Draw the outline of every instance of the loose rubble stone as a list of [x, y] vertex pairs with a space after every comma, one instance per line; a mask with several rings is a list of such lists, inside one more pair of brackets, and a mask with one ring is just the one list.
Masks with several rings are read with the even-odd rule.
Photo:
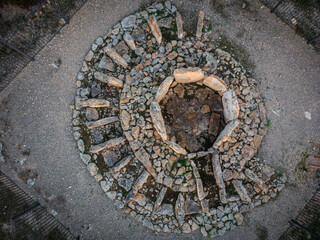
[[188, 83], [197, 82], [203, 79], [204, 78], [204, 74], [202, 70], [199, 68], [183, 68], [179, 69], [175, 69], [173, 74], [176, 81], [180, 83]]
[[240, 213], [236, 213], [234, 216], [237, 222], [238, 227], [239, 226], [243, 224], [243, 219], [244, 221], [243, 215]]
[[132, 156], [130, 155], [126, 157], [117, 163], [114, 167], [110, 169], [110, 173], [114, 173], [118, 172], [124, 167], [129, 164], [132, 159]]
[[131, 201], [138, 192], [143, 186], [144, 184], [147, 180], [150, 175], [148, 172], [149, 171], [144, 171], [138, 178], [136, 181], [133, 185], [131, 190], [127, 195], [125, 201], [126, 199], [126, 203], [127, 202]]
[[129, 32], [125, 32], [125, 34], [123, 36], [124, 40], [130, 48], [130, 49], [134, 51], [136, 50], [136, 46], [134, 40], [130, 34]]
[[134, 27], [136, 23], [136, 17], [135, 15], [131, 15], [125, 18], [121, 21], [121, 24], [124, 29], [129, 29]]
[[175, 214], [177, 219], [180, 224], [183, 224], [184, 223], [184, 219], [185, 215], [184, 206], [185, 200], [181, 192], [178, 196], [178, 198], [176, 202], [175, 209]]
[[170, 148], [176, 152], [176, 153], [184, 155], [187, 155], [187, 151], [178, 144], [174, 142], [168, 140], [164, 142], [167, 144], [169, 144], [167, 145], [171, 147]]
[[160, 45], [162, 40], [162, 36], [160, 28], [156, 19], [154, 15], [150, 15], [148, 19], [148, 23], [154, 36], [156, 39], [158, 44]]
[[184, 207], [185, 215], [187, 215], [196, 214], [201, 212], [201, 206], [196, 202], [191, 200], [187, 200], [185, 203]]
[[161, 205], [161, 206], [157, 212], [157, 215], [168, 216], [173, 216], [174, 214], [173, 206], [170, 204], [165, 204]]

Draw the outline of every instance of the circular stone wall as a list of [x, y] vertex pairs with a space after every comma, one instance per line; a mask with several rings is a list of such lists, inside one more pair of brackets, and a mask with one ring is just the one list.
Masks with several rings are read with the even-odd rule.
[[73, 117], [74, 134], [80, 153], [80, 157], [108, 197], [114, 200], [115, 206], [122, 209], [145, 226], [155, 231], [186, 233], [199, 229], [204, 236], [217, 236], [243, 223], [243, 213], [266, 202], [284, 187], [285, 177], [276, 175], [274, 170], [255, 157], [267, 128], [265, 109], [255, 80], [249, 77], [242, 65], [227, 52], [217, 48], [207, 37], [207, 33], [211, 28], [204, 18], [204, 14], [200, 11], [196, 37], [184, 35], [182, 17], [168, 0], [165, 4], [157, 3], [136, 14], [128, 16], [110, 30], [108, 34], [96, 40], [86, 57], [78, 76]]

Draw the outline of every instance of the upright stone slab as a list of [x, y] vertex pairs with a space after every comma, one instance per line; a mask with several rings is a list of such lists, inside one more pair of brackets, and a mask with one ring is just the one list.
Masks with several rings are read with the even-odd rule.
[[211, 75], [204, 78], [203, 84], [207, 86], [215, 91], [224, 93], [225, 92], [227, 91], [227, 84], [221, 79], [213, 75]]
[[232, 182], [241, 200], [247, 203], [250, 203], [251, 201], [251, 200], [247, 192], [245, 187], [242, 185], [242, 181], [240, 180], [233, 180]]
[[165, 126], [164, 120], [162, 116], [161, 109], [158, 103], [156, 102], [152, 102], [150, 106], [150, 114], [155, 128], [163, 140], [164, 141], [166, 141], [168, 139]]
[[213, 145], [213, 148], [219, 148], [220, 145], [225, 142], [228, 141], [231, 135], [234, 130], [240, 123], [239, 121], [235, 120], [226, 125], [225, 127], [222, 132], [221, 132]]
[[127, 68], [128, 65], [126, 61], [115, 51], [109, 46], [108, 46], [104, 48], [104, 52], [117, 64], [125, 68]]
[[197, 38], [201, 38], [202, 34], [203, 25], [204, 17], [204, 12], [202, 11], [199, 12], [197, 27], [196, 36]]
[[148, 19], [148, 23], [154, 36], [155, 37], [158, 44], [160, 45], [162, 41], [162, 36], [160, 28], [156, 19], [154, 15], [150, 15]]
[[183, 30], [183, 22], [181, 14], [177, 11], [176, 12], [176, 19], [177, 31], [177, 35], [179, 39], [183, 39], [184, 35]]
[[160, 102], [164, 97], [167, 93], [174, 79], [173, 77], [167, 77], [160, 85], [158, 89], [156, 94], [155, 99], [157, 103], [161, 103]]
[[197, 82], [203, 79], [204, 78], [204, 74], [202, 70], [200, 68], [194, 67], [196, 68], [187, 68], [175, 69], [173, 74], [176, 81], [180, 83], [188, 83]]
[[238, 118], [240, 109], [237, 98], [235, 92], [231, 89], [230, 89], [225, 92], [224, 93], [222, 97], [223, 110], [225, 122], [227, 123], [231, 121], [235, 120]]
[[216, 151], [213, 155], [212, 159], [212, 163], [214, 175], [216, 182], [219, 188], [219, 197], [221, 202], [225, 204], [227, 203], [226, 195], [226, 191], [225, 186], [222, 175], [222, 172], [219, 160], [219, 153], [217, 152]]

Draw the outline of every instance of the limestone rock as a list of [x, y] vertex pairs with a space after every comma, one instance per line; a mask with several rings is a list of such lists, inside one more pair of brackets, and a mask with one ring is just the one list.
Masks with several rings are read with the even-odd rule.
[[200, 201], [204, 199], [207, 195], [204, 191], [203, 188], [202, 179], [201, 181], [200, 175], [196, 166], [194, 162], [192, 161], [194, 160], [190, 160], [191, 166], [192, 166], [194, 175], [196, 179], [196, 183], [197, 189], [198, 198]]
[[154, 205], [154, 209], [152, 213], [152, 217], [159, 209], [159, 208], [161, 205], [163, 201], [163, 200], [168, 188], [167, 187], [163, 187], [160, 192]]
[[135, 152], [135, 154], [136, 158], [140, 161], [149, 173], [156, 179], [157, 179], [157, 175], [154, 169], [150, 160], [150, 156], [142, 146], [138, 151]]
[[199, 204], [194, 201], [191, 200], [187, 200], [185, 203], [184, 207], [185, 215], [187, 215], [196, 214], [201, 212], [201, 208]]
[[82, 102], [82, 107], [101, 108], [99, 107], [108, 107], [110, 106], [110, 102], [106, 100], [102, 99], [96, 99], [92, 98]]
[[95, 78], [102, 82], [106, 83], [111, 86], [122, 88], [123, 86], [123, 81], [119, 79], [112, 76], [108, 76], [108, 75], [101, 72], [96, 72], [95, 74]]
[[177, 11], [176, 12], [176, 19], [177, 31], [177, 35], [179, 39], [183, 39], [184, 35], [183, 30], [183, 22], [181, 14]]
[[164, 120], [162, 116], [161, 109], [158, 103], [156, 102], [151, 102], [150, 109], [150, 114], [155, 128], [163, 140], [164, 141], [166, 141], [168, 138], [166, 131]]
[[136, 46], [134, 40], [130, 34], [129, 32], [125, 32], [125, 34], [123, 36], [124, 40], [128, 46], [129, 46], [131, 50], [135, 51], [136, 50]]
[[181, 192], [178, 196], [175, 206], [175, 214], [177, 219], [180, 224], [183, 224], [184, 222], [185, 213], [184, 208], [185, 200], [182, 193]]
[[147, 199], [145, 195], [140, 193], [137, 193], [133, 198], [133, 200], [137, 202], [141, 207], [142, 205], [142, 207], [146, 205], [147, 201]]
[[183, 68], [179, 69], [175, 69], [173, 74], [176, 81], [180, 83], [188, 83], [197, 82], [203, 79], [204, 78], [204, 74], [202, 70], [199, 68]]
[[109, 57], [105, 56], [103, 56], [100, 61], [98, 67], [104, 69], [108, 70], [113, 72], [114, 70], [114, 65], [112, 61]]
[[169, 216], [173, 216], [174, 214], [173, 206], [170, 204], [163, 204], [159, 209], [157, 212], [157, 215]]
[[262, 179], [261, 179], [253, 172], [249, 169], [245, 169], [245, 175], [258, 185], [259, 187], [264, 193], [268, 191], [268, 187], [267, 186]]
[[95, 121], [91, 121], [86, 123], [86, 126], [90, 129], [97, 128], [95, 127], [100, 127], [106, 125], [107, 125], [114, 122], [119, 121], [119, 118], [115, 116], [113, 117], [108, 117]]
[[230, 137], [230, 136], [234, 130], [240, 123], [239, 121], [235, 120], [226, 125], [222, 132], [221, 132], [213, 145], [213, 148], [219, 148], [220, 145], [224, 142], [228, 141]]
[[135, 26], [136, 22], [136, 17], [135, 15], [131, 15], [127, 17], [122, 20], [121, 23], [122, 27], [126, 30], [127, 29], [133, 28]]
[[92, 146], [90, 149], [90, 152], [93, 153], [97, 153], [104, 150], [108, 148], [110, 148], [123, 143], [125, 142], [125, 138], [121, 137], [113, 139], [112, 139], [100, 144]]
[[119, 162], [113, 167], [110, 170], [111, 173], [115, 173], [118, 172], [124, 167], [129, 164], [132, 158], [132, 155], [130, 155], [126, 157]]
[[222, 175], [222, 172], [219, 159], [219, 153], [217, 152], [213, 154], [212, 161], [213, 170], [215, 179], [217, 184], [219, 188], [219, 195], [220, 201], [224, 204], [226, 204], [227, 203], [225, 186]]
[[202, 34], [203, 25], [204, 17], [204, 12], [202, 11], [200, 11], [199, 14], [197, 26], [196, 36], [197, 38], [201, 38]]
[[123, 110], [122, 110], [120, 114], [121, 119], [123, 124], [126, 126], [128, 126], [130, 122], [131, 118], [131, 116], [127, 111]]
[[138, 192], [143, 186], [144, 184], [147, 180], [150, 175], [148, 172], [149, 171], [144, 171], [138, 178], [135, 183], [134, 183], [132, 188], [128, 194], [127, 195], [125, 201], [127, 202], [131, 201]]
[[186, 155], [187, 155], [187, 151], [178, 144], [172, 141], [170, 141], [168, 140], [164, 142], [173, 150], [177, 153], [179, 154]]
[[251, 200], [247, 192], [246, 188], [242, 185], [242, 181], [240, 180], [233, 180], [232, 182], [241, 200], [247, 203], [250, 203], [251, 201]]
[[178, 55], [178, 53], [176, 51], [172, 51], [171, 53], [167, 55], [168, 60], [170, 60], [170, 61], [177, 57]]
[[155, 37], [158, 44], [160, 45], [162, 40], [162, 36], [160, 28], [156, 19], [154, 15], [150, 15], [148, 19], [148, 23], [154, 36]]
[[117, 180], [120, 187], [124, 188], [126, 192], [127, 191], [128, 192], [131, 188], [133, 183], [130, 179], [124, 178], [118, 178]]
[[211, 75], [204, 78], [203, 84], [207, 86], [215, 91], [222, 92], [223, 94], [226, 90], [227, 92], [227, 84], [221, 79], [213, 75]]
[[117, 53], [109, 46], [104, 48], [104, 52], [117, 64], [125, 68], [128, 66], [127, 62]]
[[238, 227], [239, 226], [243, 224], [244, 217], [243, 216], [241, 213], [236, 213], [234, 216], [237, 222]]
[[167, 77], [160, 85], [158, 89], [155, 97], [155, 101], [158, 103], [160, 103], [160, 102], [164, 97], [167, 93], [174, 79], [173, 77]]
[[229, 90], [228, 90], [224, 93], [222, 98], [223, 110], [225, 121], [227, 123], [231, 121], [235, 120], [238, 118], [240, 109], [239, 106], [237, 98], [235, 92], [231, 89]]

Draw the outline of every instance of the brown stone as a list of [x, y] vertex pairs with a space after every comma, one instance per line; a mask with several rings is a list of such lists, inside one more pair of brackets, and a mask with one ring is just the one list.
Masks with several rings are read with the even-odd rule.
[[173, 81], [173, 77], [167, 77], [160, 85], [157, 91], [155, 99], [158, 103], [162, 100], [167, 93]]
[[216, 76], [212, 75], [211, 75], [204, 78], [203, 84], [209, 87], [215, 91], [222, 92], [223, 94], [226, 90], [227, 92], [227, 84], [221, 79]]
[[210, 106], [206, 104], [202, 106], [200, 111], [201, 111], [202, 114], [205, 114], [210, 112]]
[[181, 14], [177, 11], [176, 12], [176, 17], [177, 31], [177, 35], [179, 39], [182, 39], [184, 37], [183, 28], [183, 22]]
[[202, 11], [200, 11], [199, 14], [197, 26], [196, 36], [197, 38], [201, 38], [202, 34], [203, 24], [204, 16], [204, 12]]
[[174, 92], [178, 95], [179, 98], [183, 98], [184, 96], [185, 90], [184, 92], [184, 87], [180, 84], [179, 84], [174, 88]]
[[168, 60], [170, 60], [170, 61], [177, 57], [178, 55], [178, 53], [176, 51], [172, 51], [171, 53], [167, 55]]
[[188, 83], [197, 82], [203, 79], [204, 78], [204, 74], [202, 70], [199, 68], [182, 68], [180, 69], [175, 69], [174, 72], [174, 77], [177, 82], [182, 83]]
[[143, 69], [143, 65], [142, 64], [138, 64], [136, 67], [136, 71], [139, 71]]
[[154, 15], [150, 15], [148, 19], [148, 23], [155, 38], [159, 45], [160, 45], [162, 40], [162, 36], [160, 28], [156, 19]]
[[114, 62], [123, 67], [126, 68], [128, 65], [124, 59], [115, 51], [110, 47], [108, 46], [109, 47], [105, 47], [104, 50], [105, 52]]
[[209, 134], [214, 135], [212, 136], [216, 136], [218, 135], [221, 123], [221, 121], [220, 114], [213, 112], [210, 117], [209, 124], [209, 128], [208, 130]]

